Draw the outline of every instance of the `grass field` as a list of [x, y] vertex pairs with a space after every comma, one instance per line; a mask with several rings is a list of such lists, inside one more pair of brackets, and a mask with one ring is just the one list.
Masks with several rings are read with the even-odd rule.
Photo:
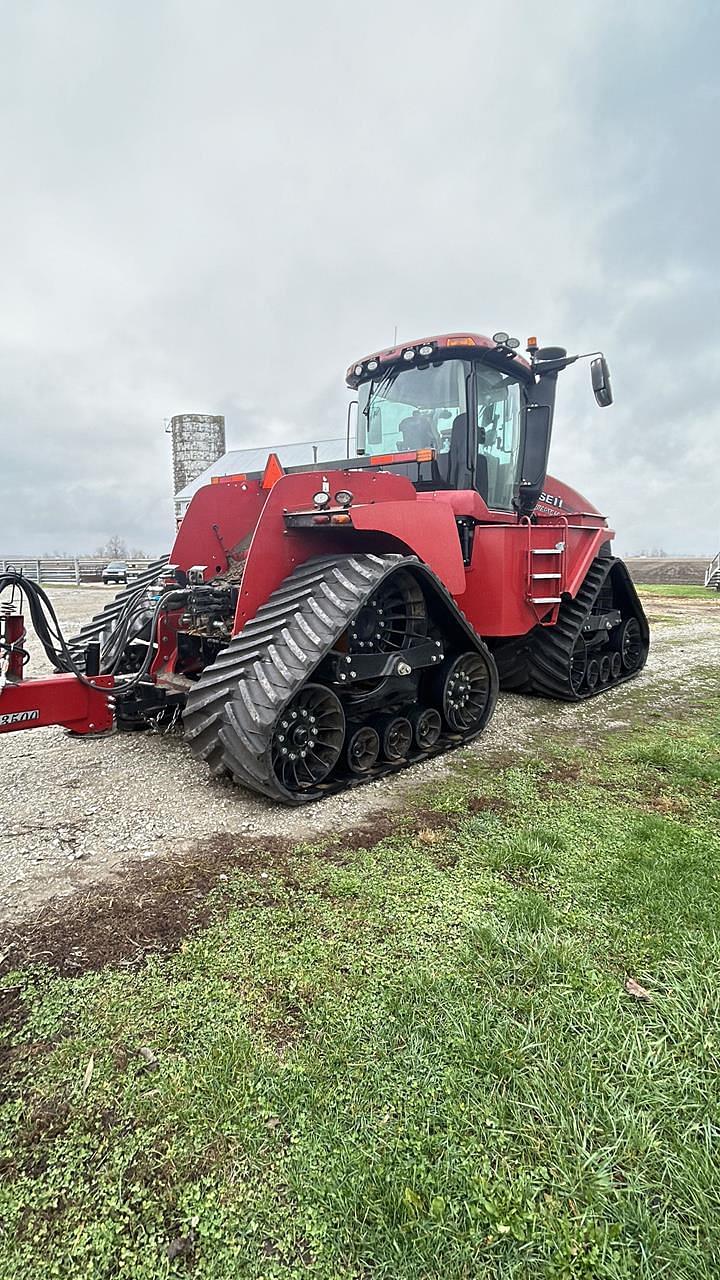
[[720, 603], [720, 592], [709, 589], [701, 585], [689, 585], [655, 584], [635, 584], [640, 597], [653, 596], [660, 596], [684, 599], [703, 599]]
[[367, 849], [308, 847], [228, 873], [213, 891], [211, 916], [173, 952], [139, 964], [127, 961], [69, 978], [42, 964], [7, 972], [0, 984], [5, 1019], [0, 1140], [1, 1278], [310, 1277], [331, 1280], [570, 1277], [710, 1280], [720, 1274], [720, 753], [718, 670], [705, 670], [681, 713], [669, 723], [642, 706], [637, 728], [590, 748], [538, 740], [536, 756], [517, 762], [457, 756], [451, 778], [416, 796], [394, 832]]

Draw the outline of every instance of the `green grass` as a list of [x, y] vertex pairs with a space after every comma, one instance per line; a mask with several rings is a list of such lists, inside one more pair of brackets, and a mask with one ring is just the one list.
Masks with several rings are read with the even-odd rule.
[[635, 583], [639, 596], [644, 597], [659, 596], [659, 597], [713, 600], [720, 603], [720, 592], [696, 585], [658, 584]]
[[[306, 847], [283, 873], [239, 874], [224, 888], [215, 922], [174, 954], [133, 972], [107, 970], [70, 980], [42, 971], [9, 974], [1, 986], [22, 992], [29, 1020], [10, 1034], [18, 1048], [5, 1082], [0, 1145], [1, 1278], [316, 1277], [322, 1280], [546, 1278], [709, 1280], [720, 1272], [720, 754], [720, 698], [689, 719], [615, 739], [592, 751], [541, 750], [537, 759], [508, 770], [468, 755], [429, 800], [449, 825], [428, 824], [334, 863]], [[636, 1000], [623, 987], [630, 975], [652, 998]]]

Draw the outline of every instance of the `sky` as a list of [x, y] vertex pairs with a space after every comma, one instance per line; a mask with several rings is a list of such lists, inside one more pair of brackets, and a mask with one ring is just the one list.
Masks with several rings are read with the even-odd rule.
[[177, 412], [225, 413], [229, 448], [341, 436], [346, 412], [345, 368], [356, 358], [393, 341], [460, 329], [491, 334], [498, 330], [579, 351], [603, 349], [610, 361], [616, 403], [600, 411], [592, 398], [587, 361], [562, 374], [549, 470], [579, 489], [608, 515], [620, 554], [662, 549], [669, 553], [712, 554], [720, 548], [720, 351], [716, 335], [720, 269], [718, 132], [720, 128], [720, 9], [715, 0], [628, 0], [489, 3], [484, 0], [248, 3], [244, 0], [125, 0], [116, 6], [91, 0], [0, 2], [0, 157], [0, 555], [92, 552], [113, 534], [154, 554], [168, 551], [172, 540], [171, 444], [163, 423]]

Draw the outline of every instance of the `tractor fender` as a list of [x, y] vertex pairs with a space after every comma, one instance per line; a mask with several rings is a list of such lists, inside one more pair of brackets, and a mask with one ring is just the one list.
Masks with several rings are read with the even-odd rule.
[[[418, 503], [414, 487], [407, 478], [380, 471], [350, 470], [327, 472], [319, 471], [288, 474], [277, 481], [271, 490], [257, 522], [247, 556], [234, 622], [234, 634], [238, 634], [272, 593], [300, 565], [311, 558], [364, 551], [410, 554], [428, 566], [454, 597], [465, 592], [466, 578], [454, 515], [449, 508]], [[312, 496], [325, 487], [332, 497], [340, 490], [349, 490], [354, 497], [349, 510], [352, 525], [324, 525], [289, 529], [287, 514], [315, 511]]]
[[230, 482], [205, 485], [196, 492], [179, 526], [169, 561], [185, 571], [196, 565], [205, 565], [207, 579], [226, 573], [235, 563], [241, 560], [254, 532], [268, 496], [258, 480], [238, 480]]

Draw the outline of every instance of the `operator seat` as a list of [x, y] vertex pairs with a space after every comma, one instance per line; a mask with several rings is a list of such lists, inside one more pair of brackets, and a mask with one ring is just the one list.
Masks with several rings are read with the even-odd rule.
[[[447, 481], [450, 488], [457, 490], [472, 488], [472, 474], [467, 462], [468, 451], [467, 430], [467, 413], [461, 413], [454, 420], [451, 431], [448, 461]], [[484, 454], [478, 453], [476, 460], [476, 488], [482, 498], [487, 502], [488, 488], [488, 475], [487, 460]]]
[[435, 448], [439, 453], [440, 443], [438, 432], [430, 420], [420, 415], [414, 414], [399, 422], [398, 431], [404, 448], [408, 450], [415, 450], [425, 448]]

